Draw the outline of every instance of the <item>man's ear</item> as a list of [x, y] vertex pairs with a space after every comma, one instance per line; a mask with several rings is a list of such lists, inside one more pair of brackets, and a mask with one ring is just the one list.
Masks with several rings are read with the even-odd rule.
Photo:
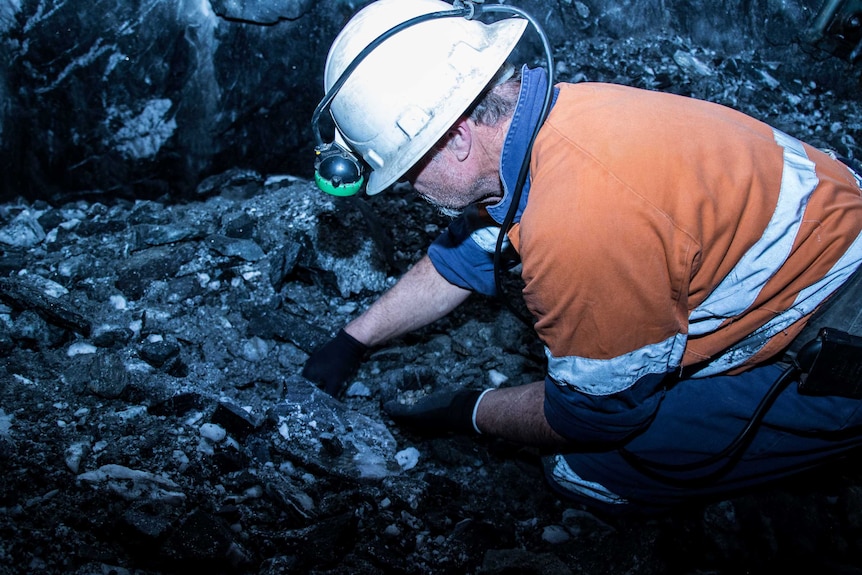
[[469, 155], [473, 145], [473, 139], [474, 135], [471, 124], [467, 118], [461, 118], [447, 131], [447, 143], [446, 147], [454, 154], [456, 159], [460, 162], [466, 160]]

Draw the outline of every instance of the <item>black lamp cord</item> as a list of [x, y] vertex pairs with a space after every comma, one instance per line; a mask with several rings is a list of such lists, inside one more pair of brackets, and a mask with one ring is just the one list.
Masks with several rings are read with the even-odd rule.
[[539, 23], [529, 14], [514, 6], [492, 5], [484, 5], [481, 10], [485, 12], [499, 12], [514, 13], [526, 19], [532, 26], [541, 39], [545, 55], [546, 63], [547, 84], [541, 114], [535, 125], [523, 160], [515, 187], [511, 192], [511, 201], [497, 238], [494, 255], [494, 276], [497, 295], [515, 316], [529, 327], [533, 328], [533, 321], [514, 305], [511, 299], [506, 297], [502, 279], [502, 247], [516, 215], [529, 171], [532, 149], [539, 132], [550, 111], [554, 90], [554, 69], [553, 52], [548, 37]]
[[[766, 413], [780, 394], [791, 382], [796, 380], [803, 371], [794, 361], [773, 384], [761, 400], [746, 425], [734, 439], [721, 451], [703, 459], [685, 464], [661, 463], [645, 459], [625, 449], [619, 450], [622, 457], [633, 467], [648, 476], [668, 484], [683, 487], [689, 487], [707, 484], [728, 472], [736, 464], [753, 437], [755, 428], [761, 423]], [[669, 474], [674, 472], [683, 473], [705, 468], [723, 461], [722, 465], [709, 473], [693, 477], [679, 478]]]

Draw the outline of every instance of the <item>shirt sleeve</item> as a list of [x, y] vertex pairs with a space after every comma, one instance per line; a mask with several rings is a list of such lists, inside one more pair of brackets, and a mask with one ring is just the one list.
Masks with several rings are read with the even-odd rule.
[[[446, 280], [455, 285], [488, 296], [496, 295], [496, 289], [494, 273], [494, 254], [500, 228], [484, 211], [472, 205], [460, 216], [433, 242], [428, 251], [428, 255], [436, 269]], [[505, 256], [503, 260], [506, 267], [511, 267], [511, 251], [508, 239], [505, 238], [503, 248]]]

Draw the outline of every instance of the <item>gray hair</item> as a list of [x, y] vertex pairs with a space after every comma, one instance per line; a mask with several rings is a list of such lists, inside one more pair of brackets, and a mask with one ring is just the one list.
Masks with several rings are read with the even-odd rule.
[[508, 118], [514, 112], [520, 92], [521, 76], [520, 68], [515, 68], [509, 64], [505, 64], [498, 72], [489, 84], [489, 89], [483, 92], [468, 111], [469, 118], [480, 125], [494, 126], [503, 119]]

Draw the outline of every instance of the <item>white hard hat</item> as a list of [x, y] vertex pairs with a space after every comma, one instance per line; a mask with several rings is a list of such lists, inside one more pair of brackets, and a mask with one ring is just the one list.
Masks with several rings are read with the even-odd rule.
[[[350, 75], [332, 101], [330, 111], [337, 129], [336, 142], [343, 143], [360, 155], [373, 170], [369, 177], [366, 192], [371, 195], [378, 193], [396, 181], [433, 146], [471, 105], [505, 62], [523, 34], [528, 22], [521, 18], [509, 18], [488, 24], [458, 16], [428, 20], [410, 26], [387, 39], [369, 54]], [[360, 52], [384, 32], [416, 16], [453, 9], [452, 5], [440, 0], [377, 0], [359, 11], [336, 37], [329, 51], [324, 72], [325, 90], [329, 90]]]

